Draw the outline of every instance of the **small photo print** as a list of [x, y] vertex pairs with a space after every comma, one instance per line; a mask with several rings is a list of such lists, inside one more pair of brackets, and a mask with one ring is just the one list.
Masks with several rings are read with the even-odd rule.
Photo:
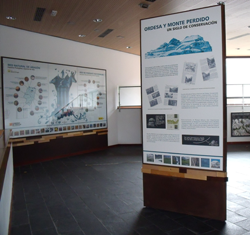
[[158, 154], [155, 154], [155, 162], [162, 163], [162, 155]]
[[179, 115], [177, 114], [167, 114], [167, 129], [170, 130], [179, 130]]
[[178, 86], [171, 86], [167, 85], [165, 86], [164, 101], [164, 105], [169, 106], [177, 106], [178, 92]]
[[185, 78], [185, 83], [188, 84], [192, 84], [193, 78], [193, 76], [191, 75], [186, 75]]
[[167, 164], [171, 164], [171, 155], [164, 155], [164, 163]]
[[182, 165], [186, 166], [190, 166], [190, 157], [182, 157], [181, 159], [182, 161]]
[[214, 58], [207, 58], [208, 67], [211, 69], [216, 67], [215, 60]]
[[147, 95], [148, 95], [154, 92], [154, 87], [151, 87], [147, 89], [146, 90]]
[[35, 130], [33, 128], [31, 131], [31, 134], [35, 134]]
[[19, 136], [19, 131], [15, 131], [14, 134], [14, 136]]
[[171, 100], [169, 99], [168, 101], [168, 105], [171, 106], [177, 106], [177, 100]]
[[178, 156], [172, 156], [172, 163], [175, 165], [180, 165], [180, 157]]
[[185, 62], [184, 65], [183, 70], [182, 83], [187, 84], [195, 84], [197, 69], [198, 65], [197, 63], [189, 62]]
[[218, 77], [216, 65], [214, 57], [210, 57], [212, 58], [205, 58], [200, 60], [201, 68], [202, 75], [203, 81], [208, 81], [213, 79], [217, 79]]
[[147, 162], [154, 162], [154, 155], [152, 154], [147, 154]]
[[147, 128], [154, 128], [165, 129], [166, 127], [165, 118], [165, 114], [147, 114], [146, 116], [146, 120]]
[[200, 159], [198, 158], [192, 157], [191, 160], [191, 166], [199, 167], [200, 166], [199, 161], [200, 163]]
[[46, 133], [49, 133], [50, 131], [49, 127], [48, 129], [47, 127], [45, 130]]
[[63, 131], [66, 131], [67, 129], [67, 127], [65, 125], [63, 128]]
[[24, 130], [21, 130], [20, 133], [20, 135], [24, 135]]
[[150, 103], [150, 107], [152, 107], [158, 105], [158, 103], [157, 99], [153, 99], [155, 100], [152, 100], [148, 103]]
[[219, 159], [211, 159], [211, 168], [217, 168], [217, 169], [221, 168], [221, 160]]
[[30, 131], [29, 130], [25, 130], [25, 134], [28, 135], [30, 134]]
[[146, 89], [146, 91], [148, 98], [150, 106], [151, 107], [155, 106], [161, 103], [162, 102], [161, 99], [159, 90], [157, 85], [150, 87]]
[[208, 158], [201, 158], [201, 167], [211, 168], [210, 167], [210, 159]]
[[203, 72], [202, 73], [203, 81], [206, 81], [210, 79], [210, 72], [209, 71], [205, 71]]
[[156, 92], [152, 94], [152, 98], [154, 99], [160, 96], [160, 94], [158, 90], [157, 92]]

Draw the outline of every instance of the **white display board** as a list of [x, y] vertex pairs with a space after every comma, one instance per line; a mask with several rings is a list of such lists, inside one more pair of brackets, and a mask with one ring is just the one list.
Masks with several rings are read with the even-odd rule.
[[12, 129], [12, 137], [17, 137], [37, 135], [50, 134], [54, 133], [94, 129], [107, 128], [106, 99], [106, 70], [72, 66], [59, 64], [55, 64], [11, 58], [2, 57], [2, 71], [3, 93], [4, 117], [4, 129]]
[[141, 20], [141, 25], [142, 101], [143, 133], [143, 163], [162, 165], [222, 171], [223, 167], [223, 81], [223, 62], [222, 14], [221, 5], [206, 8]]

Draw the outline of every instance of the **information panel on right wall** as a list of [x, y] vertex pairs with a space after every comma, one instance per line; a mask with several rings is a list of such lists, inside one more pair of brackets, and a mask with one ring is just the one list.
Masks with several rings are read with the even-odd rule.
[[143, 139], [143, 163], [164, 166], [171, 166], [218, 171], [225, 171], [223, 162], [224, 144], [225, 139], [223, 130], [224, 126], [223, 116], [225, 112], [224, 101], [225, 96], [223, 87], [224, 82], [224, 62], [221, 5], [174, 14], [141, 20], [141, 59], [142, 93]]

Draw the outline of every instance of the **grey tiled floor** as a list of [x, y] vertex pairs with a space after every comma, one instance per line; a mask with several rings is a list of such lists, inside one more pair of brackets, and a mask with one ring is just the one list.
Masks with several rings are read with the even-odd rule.
[[229, 180], [227, 190], [227, 222], [222, 222], [175, 213], [147, 208], [143, 207], [141, 161], [141, 146], [118, 146], [94, 153], [15, 168], [12, 211], [11, 235], [140, 235], [192, 235], [196, 234], [213, 235], [218, 234], [233, 235], [250, 234], [250, 145], [229, 145], [228, 150], [228, 170]]

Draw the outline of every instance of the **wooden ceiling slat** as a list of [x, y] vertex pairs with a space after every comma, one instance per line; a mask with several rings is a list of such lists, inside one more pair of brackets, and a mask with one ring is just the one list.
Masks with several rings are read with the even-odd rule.
[[[138, 55], [140, 54], [140, 19], [158, 16], [187, 10], [215, 5], [217, 1], [205, 0], [157, 0], [153, 3], [147, 2], [150, 5], [148, 9], [143, 9], [139, 7], [139, 3], [146, 1], [142, 0], [72, 0], [68, 1], [56, 0], [2, 0], [0, 3], [0, 24], [35, 32], [99, 46], [126, 52]], [[227, 38], [248, 33], [250, 31], [248, 27], [250, 4], [250, 0], [226, 0], [225, 4], [226, 14], [226, 20]], [[247, 37], [227, 42], [227, 53], [231, 55], [237, 53], [235, 48], [239, 47], [239, 43], [247, 49]], [[42, 7], [47, 8], [41, 22], [35, 22], [33, 19], [37, 7]], [[97, 37], [108, 28], [115, 30], [103, 38]], [[104, 21], [98, 24], [93, 22], [93, 18], [100, 18]], [[52, 10], [57, 10], [58, 12], [56, 17], [49, 16]], [[12, 21], [6, 19], [8, 15], [14, 16], [18, 20]], [[86, 34], [86, 38], [79, 38], [78, 34]], [[125, 36], [121, 39], [117, 38], [118, 35]], [[245, 53], [249, 54], [250, 50], [246, 49]], [[125, 46], [133, 46], [128, 50]], [[98, 32], [94, 31], [96, 29], [100, 30]]]

